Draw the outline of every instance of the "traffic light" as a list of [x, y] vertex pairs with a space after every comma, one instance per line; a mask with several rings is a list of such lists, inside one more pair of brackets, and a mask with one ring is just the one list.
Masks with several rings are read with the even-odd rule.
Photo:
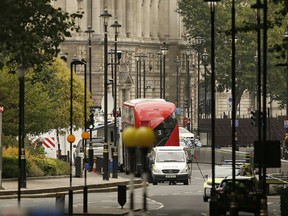
[[252, 116], [251, 117], [251, 124], [256, 127], [258, 126], [258, 110], [253, 110], [255, 111], [251, 111]]
[[188, 108], [189, 106], [189, 100], [188, 99], [184, 99], [184, 108]]
[[90, 109], [90, 113], [89, 116], [90, 116], [88, 124], [89, 129], [94, 129], [94, 110], [92, 109]]

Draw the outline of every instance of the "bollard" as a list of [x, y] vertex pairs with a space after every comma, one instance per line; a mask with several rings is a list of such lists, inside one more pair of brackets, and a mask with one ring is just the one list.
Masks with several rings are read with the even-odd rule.
[[82, 158], [78, 156], [75, 158], [75, 177], [82, 177], [83, 173], [83, 169], [82, 171], [83, 168], [82, 165], [83, 167], [82, 162]]
[[64, 209], [65, 207], [65, 194], [63, 193], [56, 193], [56, 208], [59, 209]]
[[125, 185], [118, 185], [118, 202], [122, 209], [123, 207], [126, 203], [126, 194], [127, 186]]

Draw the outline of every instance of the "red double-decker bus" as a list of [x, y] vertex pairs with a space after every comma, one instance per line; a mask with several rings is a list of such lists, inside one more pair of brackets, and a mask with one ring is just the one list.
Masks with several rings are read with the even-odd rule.
[[[132, 126], [138, 128], [144, 126], [152, 128], [155, 132], [155, 139], [154, 146], [179, 146], [179, 127], [175, 112], [176, 108], [175, 104], [168, 102], [163, 99], [154, 99], [143, 98], [139, 99], [134, 99], [127, 101], [123, 103], [122, 112], [122, 130], [129, 126]], [[129, 168], [129, 156], [128, 152], [124, 147], [123, 152], [123, 157], [124, 155], [123, 167], [126, 172]], [[135, 164], [136, 176], [139, 171], [141, 172], [141, 161], [137, 158], [141, 158], [136, 148], [136, 166]]]

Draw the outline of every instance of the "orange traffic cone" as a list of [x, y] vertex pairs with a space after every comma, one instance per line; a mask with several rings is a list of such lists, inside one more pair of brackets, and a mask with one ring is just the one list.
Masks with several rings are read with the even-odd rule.
[[96, 173], [96, 160], [94, 158], [92, 171]]

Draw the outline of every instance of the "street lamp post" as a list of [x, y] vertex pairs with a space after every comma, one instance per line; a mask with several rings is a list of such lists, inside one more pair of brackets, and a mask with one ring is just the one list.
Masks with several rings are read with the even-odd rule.
[[232, 0], [231, 15], [231, 27], [232, 31], [231, 46], [232, 53], [230, 54], [232, 55], [231, 62], [231, 79], [232, 79], [231, 83], [232, 87], [231, 86], [232, 96], [232, 141], [231, 139], [232, 145], [232, 189], [230, 207], [231, 205], [230, 211], [230, 215], [234, 216], [238, 215], [236, 198], [235, 189], [235, 173], [236, 175], [235, 169], [236, 149], [236, 141], [237, 137], [236, 132], [236, 124], [235, 126], [236, 120], [236, 87], [235, 89], [236, 83], [236, 73], [235, 75], [236, 67], [236, 41], [235, 20], [235, 14], [236, 16], [235, 9], [235, 0]]
[[207, 115], [207, 66], [208, 54], [206, 50], [207, 49], [204, 49], [204, 53], [202, 55], [202, 59], [204, 66], [204, 116], [206, 119]]
[[211, 153], [212, 173], [211, 171], [212, 177], [212, 183], [211, 194], [210, 207], [209, 211], [211, 216], [215, 215], [219, 215], [217, 213], [216, 201], [215, 192], [215, 115], [215, 89], [216, 85], [215, 80], [215, 10], [216, 2], [220, 0], [203, 0], [208, 3], [210, 7], [211, 27], [211, 32], [210, 30], [211, 38], [211, 133]]
[[[91, 97], [92, 99], [92, 50], [91, 39], [91, 35], [94, 31], [90, 25], [88, 26], [88, 30], [85, 31], [85, 33], [88, 33], [88, 39], [89, 57], [89, 89]], [[89, 145], [88, 156], [89, 172], [91, 172], [93, 168], [93, 146], [91, 140], [92, 142], [92, 125], [89, 129], [90, 139], [89, 137], [90, 143]], [[91, 114], [92, 116], [89, 117], [94, 118], [94, 113], [92, 111]]]
[[107, 98], [108, 92], [108, 50], [107, 52], [108, 46], [108, 33], [107, 31], [108, 21], [111, 16], [112, 15], [108, 13], [107, 7], [105, 7], [103, 13], [99, 16], [103, 18], [104, 30], [104, 137], [103, 156], [103, 180], [109, 180], [109, 172], [108, 168], [109, 164], [108, 162], [109, 158], [108, 145], [108, 115], [107, 117], [108, 111], [108, 96]]
[[[83, 131], [81, 135], [82, 137], [82, 143], [84, 147], [84, 161], [85, 165], [84, 174], [84, 178], [83, 197], [83, 212], [86, 213], [87, 213], [88, 205], [88, 196], [87, 177], [87, 170], [86, 166], [87, 158], [87, 154], [86, 150], [87, 144], [87, 139], [89, 138], [89, 134], [87, 131], [87, 73], [86, 62], [76, 59], [75, 59], [71, 62], [71, 66], [72, 68], [74, 64], [75, 70], [75, 74], [76, 72], [76, 66], [79, 65], [84, 65], [84, 123], [84, 133]], [[73, 74], [72, 72], [72, 76], [73, 78]], [[93, 154], [93, 150], [92, 148], [92, 152]], [[72, 105], [72, 100], [71, 103]]]
[[163, 45], [160, 48], [161, 52], [162, 68], [162, 80], [160, 81], [164, 82], [162, 84], [163, 90], [163, 94], [162, 96], [165, 100], [166, 98], [166, 82], [165, 84], [166, 80], [166, 74], [165, 61], [168, 50], [168, 48], [165, 41], [164, 43], [163, 41]]
[[[286, 121], [288, 118], [288, 26], [286, 26], [286, 30], [283, 35], [283, 44], [285, 51], [285, 64], [284, 64], [286, 67], [286, 99]], [[284, 139], [285, 147], [284, 159], [287, 159], [288, 156], [286, 152], [287, 152], [288, 146], [288, 127], [286, 130], [286, 134]]]
[[[288, 119], [288, 26], [286, 26], [286, 30], [283, 35], [283, 43], [285, 50], [285, 57], [286, 59], [285, 58], [286, 72], [287, 77], [286, 80], [286, 119]], [[288, 133], [288, 129], [287, 127], [286, 133]]]
[[175, 62], [176, 66], [176, 105], [178, 109], [179, 107], [179, 71], [180, 61], [178, 55]]
[[[136, 60], [137, 66], [137, 71], [136, 75], [137, 79], [137, 98], [140, 97], [141, 99], [142, 95], [142, 91], [141, 93], [142, 85], [142, 68], [143, 70], [143, 98], [147, 97], [146, 96], [146, 71], [145, 58], [147, 57], [144, 52], [139, 52], [141, 53], [136, 53], [135, 57], [138, 59]], [[143, 62], [143, 69], [142, 66], [142, 60]], [[138, 93], [139, 90], [139, 95]]]
[[199, 137], [200, 135], [200, 130], [199, 126], [200, 120], [200, 55], [201, 55], [200, 51], [203, 40], [204, 39], [200, 36], [198, 34], [195, 38], [196, 47], [197, 53], [197, 94], [198, 92], [197, 97], [198, 97], [197, 102], [197, 133]]
[[72, 178], [72, 145], [75, 140], [75, 136], [73, 134], [73, 66], [76, 73], [76, 66], [80, 64], [82, 64], [84, 63], [76, 59], [72, 59], [74, 60], [70, 63], [70, 133], [67, 137], [67, 141], [70, 143], [69, 162], [70, 171], [69, 172], [69, 197], [68, 212], [69, 216], [72, 216], [73, 214], [73, 197]]
[[186, 94], [187, 104], [186, 102], [187, 116], [188, 119], [187, 124], [187, 130], [191, 131], [190, 116], [190, 105], [191, 101], [190, 84], [190, 79], [191, 81], [190, 74], [190, 59], [189, 59], [191, 55], [191, 51], [189, 46], [188, 49], [186, 51], [186, 73], [187, 77], [186, 86]]
[[117, 66], [118, 60], [117, 45], [117, 41], [119, 30], [119, 28], [122, 26], [117, 22], [119, 21], [115, 18], [114, 22], [111, 26], [115, 31], [114, 53], [114, 81], [113, 79], [114, 87], [114, 130], [114, 137], [113, 135], [114, 140], [114, 144], [112, 153], [113, 163], [113, 167], [112, 178], [116, 178], [118, 177], [117, 173], [118, 167], [118, 154], [117, 141], [118, 137], [117, 130], [117, 89]]
[[25, 96], [24, 95], [25, 89], [24, 78], [24, 72], [25, 74], [24, 67], [20, 64], [18, 68], [19, 90], [19, 119], [18, 148], [18, 199], [18, 205], [20, 208], [21, 202], [21, 188], [26, 188], [26, 164], [25, 149], [24, 142], [25, 134], [24, 127], [25, 129], [24, 114], [24, 100]]

